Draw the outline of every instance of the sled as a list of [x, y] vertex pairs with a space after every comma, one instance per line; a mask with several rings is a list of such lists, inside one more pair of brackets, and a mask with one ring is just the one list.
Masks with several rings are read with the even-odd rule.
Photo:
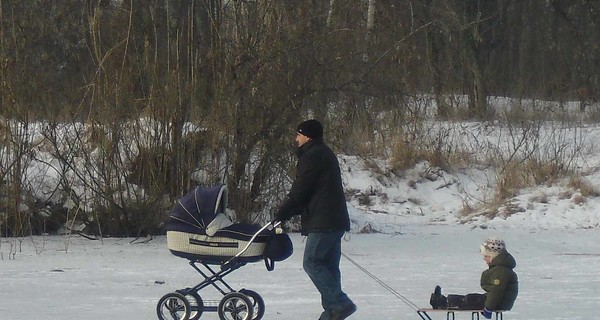
[[[439, 313], [446, 312], [446, 320], [456, 320], [456, 314], [461, 313], [471, 313], [471, 320], [476, 320], [485, 319], [481, 314], [481, 310], [468, 310], [446, 309], [433, 309], [429, 308], [427, 309], [418, 309], [417, 312], [422, 320], [433, 320], [429, 314], [430, 313]], [[498, 310], [496, 311], [492, 311], [495, 316], [496, 317], [492, 316], [492, 319], [499, 320], [503, 320], [503, 314], [504, 310]]]

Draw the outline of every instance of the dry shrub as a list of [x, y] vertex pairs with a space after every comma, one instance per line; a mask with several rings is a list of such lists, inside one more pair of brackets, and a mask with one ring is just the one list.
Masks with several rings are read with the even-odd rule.
[[462, 169], [471, 167], [478, 162], [476, 158], [475, 158], [473, 153], [465, 150], [458, 150], [449, 154], [448, 163], [449, 163], [456, 168], [462, 168]]
[[498, 200], [507, 199], [516, 195], [517, 191], [523, 188], [545, 184], [552, 184], [557, 182], [557, 180], [568, 174], [568, 170], [564, 169], [564, 166], [556, 162], [544, 162], [534, 158], [530, 158], [523, 162], [511, 162], [505, 165], [504, 169], [499, 173], [496, 197]]
[[[427, 161], [434, 167], [438, 167], [450, 172], [452, 160], [458, 160], [464, 155], [454, 152], [450, 144], [446, 141], [447, 136], [446, 133], [440, 133], [432, 137], [422, 136], [414, 136], [409, 139], [401, 130], [397, 136], [398, 138], [393, 142], [391, 150], [391, 163], [392, 171], [396, 172], [405, 170], [411, 168], [416, 164], [422, 161]], [[464, 164], [464, 159], [461, 159], [459, 163]]]
[[367, 194], [361, 193], [357, 198], [358, 201], [360, 205], [365, 206], [370, 206], [374, 203], [372, 203], [372, 198]]
[[506, 201], [498, 210], [498, 215], [502, 216], [502, 217], [506, 218], [516, 213], [518, 213], [525, 212], [525, 208], [522, 207], [517, 203], [510, 201]]
[[413, 146], [400, 135], [398, 139], [394, 142], [391, 151], [391, 166], [392, 170], [396, 172], [405, 170], [411, 168], [418, 162], [418, 158], [415, 150]]
[[120, 205], [113, 203], [105, 205], [100, 203], [93, 210], [96, 215], [96, 219], [87, 218], [85, 233], [103, 236], [121, 236], [125, 237], [160, 234], [163, 233], [164, 224], [168, 217], [168, 213], [172, 207], [172, 203], [166, 198], [150, 198], [139, 201], [129, 201]]
[[462, 207], [459, 211], [459, 216], [465, 217], [471, 215], [476, 212], [476, 209], [466, 201], [463, 201], [463, 203]]
[[542, 203], [546, 204], [549, 203], [549, 198], [547, 194], [542, 192], [543, 193], [538, 193], [531, 197], [530, 200], [532, 202]]
[[409, 202], [413, 204], [418, 205], [418, 206], [423, 205], [423, 201], [422, 201], [419, 199], [413, 197], [410, 197], [406, 200]]
[[497, 178], [497, 182], [496, 193], [495, 197], [497, 201], [500, 201], [511, 198], [517, 195], [518, 191], [519, 190], [527, 186], [528, 186], [529, 182], [527, 176], [523, 170], [523, 166], [518, 163], [509, 163], [504, 169]]
[[561, 191], [558, 195], [558, 199], [561, 200], [570, 199], [572, 197], [573, 193], [573, 191], [571, 190], [563, 190], [565, 191]]
[[600, 123], [600, 109], [598, 105], [599, 104], [596, 104], [586, 110], [587, 114], [587, 121], [591, 122], [592, 123]]
[[530, 106], [526, 108], [521, 105], [517, 103], [513, 103], [511, 107], [506, 109], [501, 112], [501, 116], [505, 121], [509, 123], [520, 124], [524, 121], [528, 121], [536, 119], [539, 119], [540, 115], [538, 113], [535, 117], [532, 114], [533, 108]]
[[534, 158], [526, 160], [524, 169], [531, 178], [533, 180], [530, 182], [536, 185], [540, 185], [544, 183], [552, 183], [556, 182], [559, 178], [563, 177], [567, 172], [562, 164], [554, 162], [544, 162]]
[[368, 234], [379, 233], [379, 232], [375, 227], [374, 228], [370, 222], [366, 222], [364, 226], [359, 229], [358, 233], [361, 234]]
[[582, 195], [583, 194], [578, 193], [574, 195], [573, 195], [571, 199], [572, 202], [577, 205], [581, 205], [585, 203], [587, 200], [587, 198]]
[[519, 205], [520, 204], [514, 203], [508, 203], [505, 207], [503, 211], [504, 216], [507, 217], [514, 214], [518, 213], [522, 213], [526, 211], [527, 210]]
[[569, 178], [568, 186], [576, 190], [578, 190], [582, 197], [598, 197], [600, 194], [599, 192], [595, 190], [594, 186], [580, 175], [574, 175]]
[[370, 127], [362, 125], [354, 125], [351, 130], [344, 128], [331, 128], [328, 134], [328, 138], [332, 143], [332, 144], [339, 148], [345, 153], [365, 157], [379, 156], [385, 154], [385, 144], [382, 140], [381, 136], [376, 134], [374, 129]]

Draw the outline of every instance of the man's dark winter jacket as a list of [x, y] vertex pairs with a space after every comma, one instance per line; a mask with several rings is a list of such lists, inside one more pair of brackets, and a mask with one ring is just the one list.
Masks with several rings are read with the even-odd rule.
[[516, 266], [516, 262], [513, 256], [505, 250], [492, 260], [489, 268], [482, 273], [481, 280], [481, 287], [487, 292], [486, 296], [485, 307], [490, 310], [510, 310], [513, 306], [518, 294], [518, 279], [517, 275], [513, 270]]
[[310, 141], [298, 149], [298, 162], [296, 168], [296, 177], [286, 200], [274, 217], [278, 220], [285, 221], [296, 215], [301, 214], [302, 235], [312, 232], [335, 231], [343, 230], [348, 231], [350, 227], [349, 218], [341, 178], [339, 164], [336, 156], [330, 148], [319, 139]]

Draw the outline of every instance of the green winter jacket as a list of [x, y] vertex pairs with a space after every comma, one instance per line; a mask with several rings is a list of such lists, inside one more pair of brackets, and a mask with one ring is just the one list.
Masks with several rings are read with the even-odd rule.
[[513, 256], [505, 250], [492, 260], [489, 268], [482, 273], [481, 278], [481, 286], [486, 292], [485, 308], [492, 310], [511, 310], [518, 294], [518, 276], [513, 270], [516, 266], [516, 262]]

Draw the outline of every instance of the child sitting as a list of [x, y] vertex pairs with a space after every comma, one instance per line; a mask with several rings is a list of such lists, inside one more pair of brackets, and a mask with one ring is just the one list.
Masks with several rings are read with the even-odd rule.
[[506, 249], [505, 242], [501, 239], [490, 236], [480, 247], [480, 251], [489, 268], [481, 274], [481, 286], [486, 294], [472, 293], [465, 295], [459, 295], [451, 294], [446, 297], [441, 294], [441, 287], [437, 285], [430, 299], [430, 303], [434, 309], [483, 310], [482, 314], [485, 318], [490, 319], [493, 311], [500, 310], [511, 310], [518, 294], [518, 276], [513, 270], [516, 266], [516, 262], [514, 258]]

